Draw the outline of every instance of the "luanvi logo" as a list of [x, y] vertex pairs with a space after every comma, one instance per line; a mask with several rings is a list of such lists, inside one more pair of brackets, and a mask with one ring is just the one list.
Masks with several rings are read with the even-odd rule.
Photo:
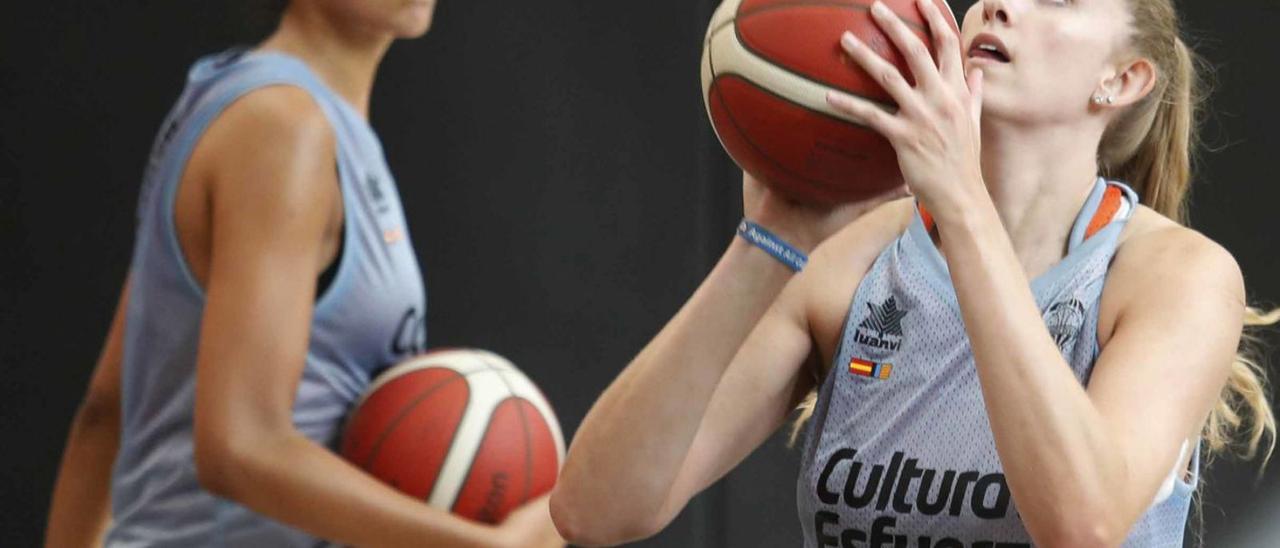
[[883, 351], [894, 352], [898, 351], [902, 345], [903, 332], [901, 323], [908, 311], [904, 309], [899, 310], [895, 296], [890, 296], [882, 304], [867, 303], [869, 314], [857, 327], [854, 334], [855, 342], [869, 348]]

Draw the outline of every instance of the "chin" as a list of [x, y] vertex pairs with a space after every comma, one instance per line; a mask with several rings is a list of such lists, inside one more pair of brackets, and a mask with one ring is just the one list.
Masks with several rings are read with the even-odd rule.
[[394, 34], [397, 39], [413, 39], [422, 37], [424, 35], [430, 30], [431, 24], [429, 19], [425, 24], [398, 26]]
[[394, 27], [394, 35], [398, 38], [409, 39], [421, 37], [431, 28], [434, 14], [434, 3], [428, 2], [424, 4], [414, 4], [401, 13]]

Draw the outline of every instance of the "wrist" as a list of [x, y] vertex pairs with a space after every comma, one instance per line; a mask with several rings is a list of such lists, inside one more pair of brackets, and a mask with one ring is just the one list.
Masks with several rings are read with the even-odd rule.
[[740, 223], [737, 229], [737, 236], [770, 256], [793, 272], [800, 272], [808, 262], [807, 253], [798, 248], [777, 234], [761, 225], [748, 219], [744, 218]]
[[980, 232], [989, 228], [993, 224], [1003, 227], [993, 201], [983, 185], [979, 184], [974, 192], [956, 193], [943, 199], [930, 199], [922, 195], [920, 199], [941, 230], [945, 229], [948, 233], [961, 232]]
[[766, 209], [752, 214], [745, 215], [744, 219], [752, 221], [802, 253], [808, 254], [816, 247], [820, 240], [814, 237], [810, 228], [814, 221], [801, 218], [797, 215], [778, 214]]

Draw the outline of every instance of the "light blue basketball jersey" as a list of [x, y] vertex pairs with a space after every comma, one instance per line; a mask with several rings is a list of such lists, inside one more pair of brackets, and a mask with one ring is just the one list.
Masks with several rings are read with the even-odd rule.
[[[407, 232], [396, 185], [386, 164], [379, 140], [365, 120], [297, 59], [279, 53], [232, 51], [200, 59], [191, 69], [185, 89], [164, 123], [153, 147], [140, 195], [130, 297], [125, 328], [121, 438], [112, 480], [113, 525], [105, 541], [108, 547], [159, 546], [314, 546], [318, 540], [204, 491], [198, 483], [193, 458], [193, 417], [196, 351], [206, 294], [191, 273], [180, 248], [174, 224], [174, 204], [179, 182], [193, 149], [212, 121], [240, 96], [265, 86], [288, 85], [305, 90], [324, 112], [336, 137], [337, 170], [344, 212], [343, 247], [332, 281], [315, 303], [305, 364], [293, 411], [293, 422], [304, 435], [329, 448], [335, 447], [342, 422], [377, 370], [425, 347], [425, 289]], [[255, 367], [269, 368], [281, 365], [263, 362]]]
[[[1032, 542], [1015, 508], [994, 443], [971, 348], [945, 262], [918, 212], [906, 231], [879, 256], [855, 293], [832, 368], [820, 387], [816, 410], [808, 427], [797, 488], [798, 506], [806, 547], [983, 548], [1029, 547]], [[1130, 188], [1099, 179], [1079, 214], [1069, 238], [1067, 257], [1030, 283], [1046, 325], [1078, 380], [1086, 385], [1100, 349], [1097, 337], [1099, 300], [1120, 233], [1139, 201]], [[1198, 478], [1185, 481], [1180, 474], [1172, 474], [1169, 491], [1162, 493], [1131, 530], [1126, 547], [1181, 546], [1190, 500]], [[1099, 217], [1105, 224], [1090, 237], [1085, 235], [1109, 188], [1112, 198]], [[1193, 450], [1192, 471], [1198, 467], [1198, 448]]]

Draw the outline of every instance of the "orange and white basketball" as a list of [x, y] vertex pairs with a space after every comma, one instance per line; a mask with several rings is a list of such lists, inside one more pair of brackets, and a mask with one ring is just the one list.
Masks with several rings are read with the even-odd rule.
[[431, 505], [479, 522], [498, 523], [513, 509], [552, 490], [566, 451], [560, 427], [549, 403], [533, 383], [511, 363], [497, 354], [482, 350], [450, 349], [419, 355], [389, 369], [374, 381], [348, 420], [340, 449], [343, 456], [374, 476]]
[[[701, 67], [704, 98], [713, 127], [728, 153], [743, 169], [788, 198], [809, 204], [834, 204], [867, 198], [901, 185], [902, 179], [893, 148], [885, 138], [830, 108], [826, 101], [827, 92], [833, 89], [874, 101], [891, 110], [896, 107], [885, 90], [838, 46], [841, 34], [847, 30], [898, 68], [909, 81], [913, 80], [904, 58], [870, 16], [871, 0], [725, 0], [713, 15], [706, 36]], [[913, 0], [883, 0], [931, 49], [932, 41], [924, 18]], [[957, 31], [954, 15], [944, 0], [934, 0]]]

